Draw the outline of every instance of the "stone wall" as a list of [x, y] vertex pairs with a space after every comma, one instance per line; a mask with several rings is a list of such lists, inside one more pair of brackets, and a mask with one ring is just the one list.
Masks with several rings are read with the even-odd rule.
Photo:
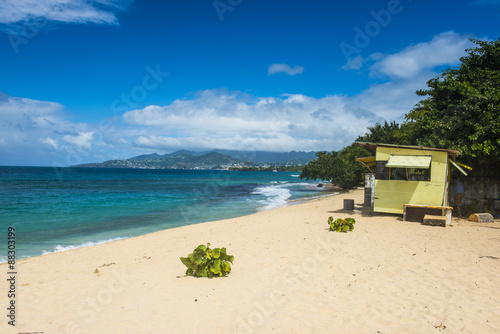
[[[464, 177], [459, 178], [464, 185], [465, 194], [461, 206], [464, 207], [470, 204], [475, 200], [479, 202], [476, 208], [476, 212], [484, 212], [484, 206], [487, 205], [489, 211], [491, 205], [490, 198], [500, 198], [500, 177], [495, 178], [477, 177]], [[453, 185], [450, 184], [450, 205], [453, 205], [454, 193]], [[500, 202], [496, 202], [496, 213], [500, 215]]]

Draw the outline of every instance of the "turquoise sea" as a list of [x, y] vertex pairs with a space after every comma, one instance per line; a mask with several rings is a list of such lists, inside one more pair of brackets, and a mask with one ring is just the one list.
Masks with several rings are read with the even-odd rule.
[[[8, 227], [15, 227], [17, 258], [24, 258], [132, 237], [164, 229], [241, 216], [286, 205], [293, 201], [328, 195], [324, 188], [317, 186], [318, 182], [304, 181], [298, 178], [298, 172], [257, 172], [190, 170], [101, 169], [95, 168], [5, 167], [0, 167], [0, 234], [5, 241]], [[7, 253], [6, 246], [2, 241], [0, 252], [0, 262], [5, 262]]]

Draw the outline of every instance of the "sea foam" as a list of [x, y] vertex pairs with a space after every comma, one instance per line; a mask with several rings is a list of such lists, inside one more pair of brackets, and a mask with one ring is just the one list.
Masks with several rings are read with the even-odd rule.
[[[51, 254], [52, 253], [63, 252], [68, 250], [92, 246], [102, 244], [109, 242], [121, 240], [127, 238], [111, 238], [113, 239], [102, 240], [95, 242], [85, 242], [80, 244], [63, 246], [59, 245], [58, 245], [52, 250], [51, 251], [43, 250], [41, 255]], [[0, 263], [4, 263], [8, 261], [6, 256], [0, 256]], [[23, 258], [19, 258], [18, 260], [22, 259]]]
[[61, 252], [69, 250], [74, 249], [93, 246], [106, 243], [109, 242], [121, 240], [126, 238], [114, 238], [106, 240], [102, 240], [95, 242], [85, 242], [80, 244], [64, 246], [58, 245], [51, 251], [49, 251], [43, 250], [42, 255], [46, 255], [47, 254]]
[[271, 186], [264, 186], [258, 187], [254, 190], [253, 194], [258, 195], [265, 196], [265, 198], [257, 202], [262, 205], [261, 210], [268, 210], [276, 208], [283, 206], [287, 204], [288, 200], [291, 196], [291, 191], [282, 185], [273, 185]]

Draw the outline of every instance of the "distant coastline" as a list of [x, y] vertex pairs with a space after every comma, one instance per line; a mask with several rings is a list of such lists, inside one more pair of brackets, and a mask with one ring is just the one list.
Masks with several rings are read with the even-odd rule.
[[301, 152], [293, 151], [284, 153], [259, 151], [243, 151], [215, 150], [203, 152], [196, 152], [181, 150], [169, 154], [161, 155], [156, 153], [119, 160], [110, 160], [100, 163], [90, 163], [75, 165], [70, 167], [85, 168], [126, 168], [149, 169], [189, 169], [212, 170], [272, 171], [275, 169], [282, 171], [300, 171], [300, 168], [316, 157], [316, 152]]

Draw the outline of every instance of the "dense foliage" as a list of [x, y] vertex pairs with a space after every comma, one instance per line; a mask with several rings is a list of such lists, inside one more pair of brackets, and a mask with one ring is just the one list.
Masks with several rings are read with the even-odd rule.
[[181, 257], [180, 260], [187, 268], [186, 275], [201, 277], [226, 276], [231, 270], [231, 266], [229, 262], [233, 263], [234, 257], [226, 253], [226, 248], [218, 248], [210, 249], [210, 243], [206, 245], [199, 245], [193, 252], [186, 257]]
[[368, 127], [368, 132], [363, 136], [358, 137], [357, 141], [391, 144], [406, 145], [416, 145], [417, 128], [415, 123], [408, 122], [401, 124], [399, 124], [394, 121], [390, 123], [384, 120], [384, 124], [376, 123], [374, 126]]
[[323, 151], [316, 154], [317, 158], [308, 163], [303, 169], [299, 178], [328, 180], [344, 188], [351, 188], [357, 186], [362, 182], [364, 173], [366, 172], [363, 166], [355, 160], [358, 157], [371, 155], [370, 151], [359, 146], [351, 145], [338, 152], [334, 151], [330, 153]]
[[461, 65], [457, 68], [445, 70], [441, 75], [428, 81], [428, 89], [415, 92], [420, 96], [428, 96], [406, 115], [407, 121], [415, 123], [417, 131], [417, 144], [421, 145], [441, 148], [456, 149], [461, 151], [467, 162], [484, 174], [492, 174], [500, 168], [500, 40], [489, 42], [477, 40], [472, 40], [478, 47], [466, 50], [468, 55], [461, 58]]
[[[359, 141], [405, 145], [414, 145], [459, 150], [462, 154], [460, 160], [473, 168], [472, 175], [491, 176], [496, 175], [500, 169], [500, 40], [491, 42], [472, 40], [478, 47], [467, 49], [467, 55], [461, 58], [461, 65], [454, 69], [449, 68], [440, 75], [427, 82], [429, 89], [416, 91], [417, 96], [428, 96], [419, 102], [405, 117], [406, 121], [401, 124], [394, 122], [382, 124], [378, 123], [368, 129], [368, 133], [358, 138]], [[357, 150], [351, 145], [338, 152], [318, 152], [317, 158], [304, 167], [300, 178], [329, 180], [345, 188], [353, 187], [359, 184], [367, 171], [354, 158], [373, 155], [373, 152]]]

